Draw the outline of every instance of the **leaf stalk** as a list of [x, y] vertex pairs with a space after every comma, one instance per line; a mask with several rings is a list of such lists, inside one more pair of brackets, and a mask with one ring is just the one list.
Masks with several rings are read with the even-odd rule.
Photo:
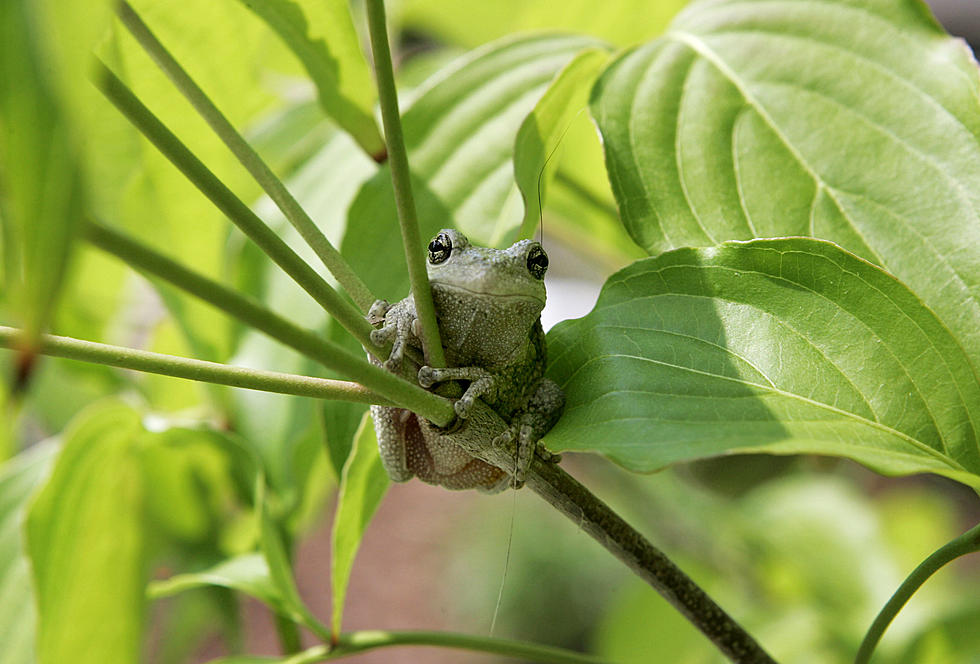
[[164, 280], [204, 301], [342, 375], [361, 384], [370, 390], [443, 426], [447, 425], [455, 416], [452, 403], [370, 363], [363, 357], [355, 355], [340, 345], [302, 328], [266, 308], [256, 301], [181, 265], [120, 232], [91, 220], [85, 228], [86, 237], [95, 246], [119, 258], [136, 269]]
[[979, 524], [941, 547], [923, 561], [903, 582], [881, 610], [866, 633], [855, 658], [855, 664], [868, 664], [874, 650], [890, 624], [915, 592], [937, 571], [950, 562], [961, 556], [980, 551], [980, 524]]
[[421, 326], [424, 357], [429, 366], [442, 367], [446, 364], [428, 278], [425, 255], [422, 245], [411, 183], [411, 176], [401, 123], [385, 16], [384, 0], [367, 0], [366, 5], [371, 46], [374, 62], [390, 169], [409, 278], [416, 308], [416, 314]]
[[[39, 341], [39, 352], [44, 355], [69, 359], [227, 386], [299, 396], [373, 404], [391, 405], [390, 401], [353, 382], [336, 380], [247, 368], [105, 344], [56, 335], [42, 335]], [[0, 325], [0, 347], [15, 349], [23, 331]]]
[[302, 288], [365, 347], [373, 352], [379, 350], [370, 338], [372, 327], [355, 306], [339, 294], [248, 207], [227, 188], [133, 93], [105, 64], [97, 60], [94, 79], [96, 85], [127, 119], [147, 138], [204, 194], [244, 233], [251, 239]]

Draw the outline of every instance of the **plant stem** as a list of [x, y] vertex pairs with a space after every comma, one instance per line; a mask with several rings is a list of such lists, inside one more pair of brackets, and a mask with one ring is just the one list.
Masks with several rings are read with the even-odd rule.
[[928, 557], [908, 576], [878, 614], [865, 636], [855, 658], [855, 664], [867, 664], [876, 646], [886, 630], [898, 613], [922, 584], [937, 571], [951, 561], [964, 555], [980, 551], [980, 523], [960, 536], [947, 543]]
[[422, 247], [411, 184], [411, 177], [401, 123], [386, 24], [384, 0], [367, 0], [366, 5], [371, 45], [391, 174], [409, 277], [417, 315], [421, 326], [423, 351], [426, 363], [430, 366], [441, 367], [446, 364], [427, 275], [425, 254]]
[[[327, 379], [233, 366], [223, 364], [52, 335], [42, 335], [39, 341], [39, 353], [46, 355], [199, 381], [255, 390], [360, 403], [390, 405], [389, 401], [354, 382]], [[22, 331], [0, 325], [0, 346], [13, 350], [16, 346]]]
[[111, 229], [91, 220], [84, 231], [88, 240], [101, 249], [118, 257], [131, 266], [146, 273], [160, 278], [197, 297], [314, 360], [393, 402], [444, 426], [455, 418], [452, 403], [370, 363], [363, 357], [356, 355], [339, 345], [298, 326], [267, 309], [257, 302], [183, 266], [116, 230]]
[[273, 612], [274, 622], [280, 645], [280, 649], [284, 655], [292, 655], [302, 652], [302, 647], [301, 638], [297, 624], [290, 619], [276, 612]]
[[593, 656], [555, 647], [510, 640], [434, 631], [396, 631], [364, 630], [341, 634], [332, 646], [318, 646], [309, 649], [288, 660], [288, 664], [310, 664], [314, 662], [329, 661], [374, 649], [398, 646], [418, 645], [449, 648], [494, 654], [524, 661], [541, 662], [552, 664], [600, 664], [606, 661]]
[[238, 198], [140, 101], [124, 83], [101, 62], [97, 60], [94, 79], [97, 86], [110, 101], [204, 194], [298, 284], [365, 347], [373, 351], [378, 350], [370, 339], [372, 328], [355, 306], [336, 292], [253, 212]]
[[[526, 479], [527, 486], [605, 548], [657, 591], [734, 662], [741, 664], [775, 664], [773, 660], [749, 634], [661, 551], [649, 542], [603, 502], [554, 463], [544, 462], [535, 457]], [[480, 436], [457, 435], [454, 439], [465, 451], [503, 470], [513, 476], [516, 464], [515, 447], [489, 443], [506, 429], [506, 424], [481, 401], [477, 401], [467, 420], [480, 422], [485, 429]]]
[[128, 3], [124, 1], [117, 6], [117, 15], [134, 37], [231, 151], [278, 207], [344, 289], [365, 313], [376, 298], [273, 172], [157, 38]]

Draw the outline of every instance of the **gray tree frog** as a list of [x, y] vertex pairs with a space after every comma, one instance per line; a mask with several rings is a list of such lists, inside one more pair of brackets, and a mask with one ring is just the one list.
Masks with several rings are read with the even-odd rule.
[[[545, 377], [546, 347], [540, 316], [546, 297], [543, 279], [548, 266], [547, 256], [539, 243], [525, 239], [504, 250], [472, 246], [463, 234], [450, 229], [440, 231], [428, 245], [428, 272], [440, 332], [448, 366], [444, 368], [420, 367], [417, 373], [419, 383], [426, 388], [448, 380], [457, 380], [466, 390], [454, 405], [458, 420], [443, 430], [403, 408], [371, 406], [383, 466], [394, 481], [403, 482], [415, 476], [423, 481], [453, 489], [475, 488], [489, 492], [521, 486], [535, 451], [545, 460], [556, 459], [537, 443], [558, 419], [565, 401], [559, 386]], [[370, 322], [383, 325], [372, 333], [372, 340], [380, 344], [393, 343], [385, 369], [400, 372], [404, 361], [418, 355], [422, 348], [412, 295], [392, 305], [380, 299], [367, 315]], [[457, 442], [464, 438], [469, 444], [506, 445], [516, 442], [516, 470], [512, 479], [502, 470], [466, 453]], [[509, 426], [501, 433], [486, 425], [483, 417], [469, 419], [479, 398]]]

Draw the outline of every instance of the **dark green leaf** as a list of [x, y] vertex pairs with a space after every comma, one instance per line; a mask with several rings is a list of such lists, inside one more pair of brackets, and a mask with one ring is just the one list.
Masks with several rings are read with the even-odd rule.
[[604, 137], [608, 169], [624, 223], [638, 243], [652, 253], [684, 245], [705, 246], [731, 239], [807, 235], [830, 240], [890, 271], [917, 293], [961, 342], [976, 367], [980, 367], [980, 157], [980, 77], [967, 46], [944, 33], [921, 2], [885, 0], [816, 0], [810, 1], [726, 0], [695, 3], [679, 15], [663, 38], [625, 54], [606, 71], [596, 87], [592, 108]]
[[931, 471], [980, 487], [980, 453], [974, 419], [980, 411], [980, 387], [961, 347], [943, 325], [905, 286], [878, 268], [826, 242], [800, 238], [725, 244], [718, 248], [678, 250], [637, 262], [609, 279], [592, 314], [559, 325], [550, 333], [551, 375], [566, 389], [567, 411], [546, 440], [551, 448], [599, 451], [634, 471], [651, 471], [671, 463], [735, 452], [812, 453], [849, 457], [891, 475]]

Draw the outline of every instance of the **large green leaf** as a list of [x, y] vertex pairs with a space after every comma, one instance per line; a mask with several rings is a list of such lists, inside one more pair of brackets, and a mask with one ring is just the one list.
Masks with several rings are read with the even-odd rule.
[[[518, 227], [523, 217], [521, 197], [514, 180], [512, 160], [516, 136], [523, 121], [555, 77], [580, 51], [601, 45], [589, 38], [550, 34], [504, 40], [468, 54], [428, 80], [402, 118], [413, 176], [413, 186], [423, 239], [430, 237], [441, 228], [454, 226], [482, 245], [499, 243]], [[354, 230], [345, 236], [342, 251], [375, 292], [387, 298], [404, 293], [405, 271], [390, 176], [386, 167], [365, 184], [351, 208], [347, 225]]]
[[143, 480], [139, 441], [144, 432], [138, 414], [126, 405], [111, 403], [94, 407], [65, 433], [63, 447], [50, 478], [29, 509], [26, 526], [28, 550], [33, 573], [38, 611], [37, 662], [51, 664], [69, 661], [78, 663], [131, 662], [139, 659], [144, 615], [145, 533], [142, 509]]
[[331, 626], [333, 634], [341, 634], [342, 619], [349, 579], [355, 557], [365, 530], [390, 485], [390, 480], [381, 463], [376, 437], [369, 416], [365, 414], [354, 440], [354, 445], [343, 470], [332, 533], [331, 577], [332, 599], [332, 615]]
[[0, 590], [0, 643], [4, 644], [0, 652], [0, 664], [33, 664], [36, 615], [31, 600], [33, 595], [22, 527], [26, 504], [39, 482], [46, 474], [57, 449], [53, 444], [43, 443], [0, 466]]
[[892, 272], [922, 298], [962, 342], [975, 365], [980, 368], [980, 222], [980, 78], [967, 46], [945, 34], [921, 2], [886, 0], [719, 0], [696, 3], [680, 14], [663, 38], [625, 54], [604, 73], [595, 90], [592, 109], [603, 135], [608, 169], [624, 223], [638, 243], [652, 253], [684, 245], [707, 246], [729, 239], [805, 235], [831, 240]]
[[961, 347], [933, 313], [904, 286], [882, 270], [826, 242], [801, 238], [725, 244], [717, 248], [678, 250], [637, 262], [610, 278], [590, 315], [558, 325], [549, 335], [552, 377], [563, 385], [568, 401], [564, 415], [546, 440], [554, 450], [596, 450], [635, 471], [651, 471], [671, 463], [735, 452], [812, 453], [849, 457], [888, 474], [934, 472], [980, 487], [980, 455], [975, 420], [980, 412], [980, 387]]
[[371, 155], [380, 156], [384, 154], [385, 146], [373, 114], [376, 97], [373, 81], [352, 21], [348, 0], [240, 0], [267, 22], [279, 35], [299, 59], [317, 88], [320, 106]]

